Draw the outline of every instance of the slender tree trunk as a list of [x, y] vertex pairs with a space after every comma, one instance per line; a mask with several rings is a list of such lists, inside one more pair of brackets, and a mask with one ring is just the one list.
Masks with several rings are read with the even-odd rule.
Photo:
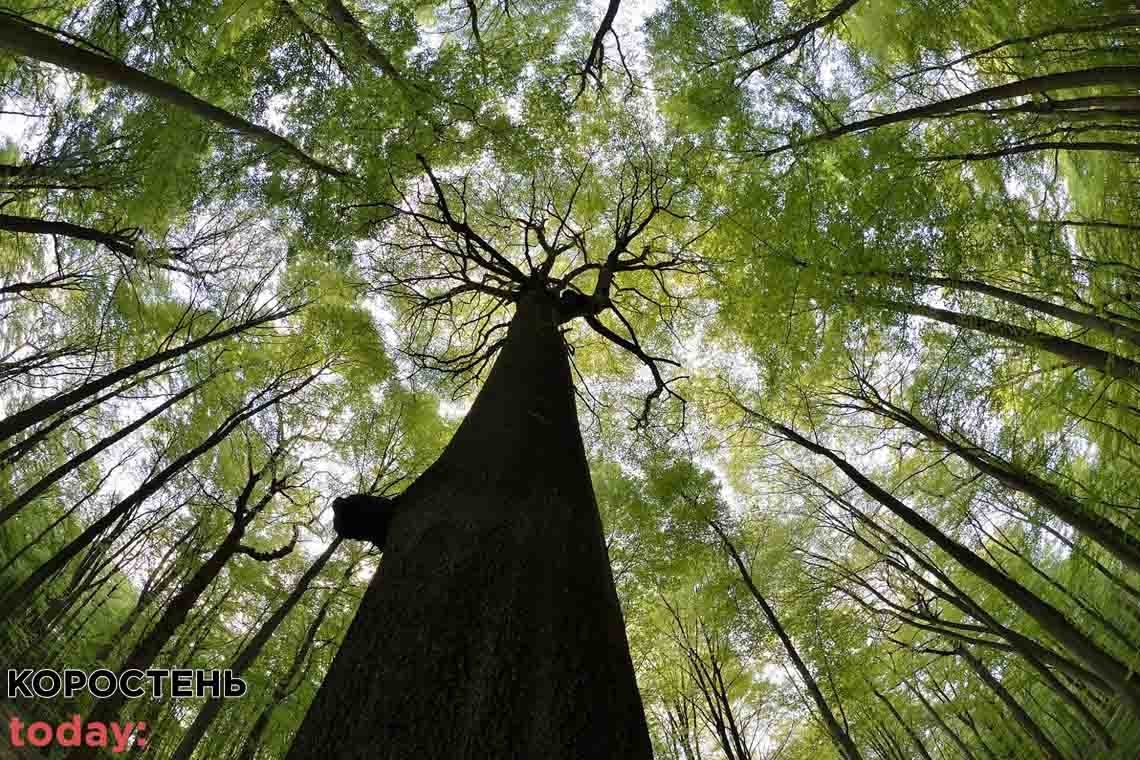
[[0, 452], [0, 470], [7, 469], [18, 462], [52, 433], [65, 423], [96, 407], [105, 401], [166, 373], [168, 369], [161, 369], [156, 372], [136, 377], [107, 393], [90, 397], [82, 404], [54, 417], [51, 421], [43, 425], [32, 434], [5, 449]]
[[987, 295], [1012, 304], [1045, 314], [1081, 327], [1100, 332], [1114, 338], [1125, 340], [1140, 348], [1140, 330], [1116, 323], [1109, 319], [1077, 310], [984, 282], [959, 278], [926, 276], [894, 271], [871, 271], [867, 272], [851, 272], [850, 276], [884, 279], [920, 285], [972, 292]]
[[176, 558], [168, 567], [166, 562], [174, 552], [184, 548], [186, 544], [201, 525], [200, 518], [177, 540], [173, 542], [167, 552], [161, 559], [140, 590], [135, 604], [119, 626], [114, 635], [101, 645], [94, 658], [99, 664], [105, 664], [117, 646], [124, 641], [141, 615], [146, 610], [156, 597], [164, 593], [167, 587], [181, 576], [178, 570], [180, 563]]
[[[226, 564], [237, 552], [243, 530], [235, 526], [216, 550], [198, 569], [185, 585], [167, 604], [160, 619], [136, 645], [120, 666], [118, 672], [132, 670], [147, 671], [187, 618], [209, 586], [220, 574]], [[120, 691], [107, 698], [97, 701], [85, 719], [89, 722], [107, 723], [119, 719], [119, 711], [130, 699]], [[102, 756], [100, 748], [81, 747], [68, 755], [68, 760], [87, 760]]]
[[1101, 515], [1079, 500], [1065, 493], [1052, 484], [985, 451], [969, 441], [960, 442], [926, 424], [911, 413], [884, 400], [856, 395], [855, 399], [866, 403], [867, 410], [900, 423], [954, 454], [979, 471], [993, 478], [1009, 489], [1027, 495], [1045, 509], [1103, 547], [1133, 571], [1140, 572], [1140, 540]]
[[570, 369], [552, 297], [533, 288], [522, 294], [503, 349], [467, 416], [440, 458], [398, 498], [384, 557], [287, 757], [297, 760], [326, 757], [361, 759], [530, 757], [557, 760], [580, 758], [649, 759], [652, 753], [577, 420]]
[[138, 429], [202, 387], [208, 381], [202, 381], [186, 388], [146, 414], [68, 460], [44, 476], [33, 485], [26, 489], [0, 511], [0, 526], [16, 515], [23, 508], [44, 493], [65, 476]]
[[263, 708], [244, 740], [236, 760], [253, 760], [260, 748], [263, 734], [268, 727], [274, 710], [288, 698], [301, 685], [300, 677], [315, 643], [317, 635], [331, 608], [336, 593], [330, 593], [325, 599], [307, 630], [301, 645], [295, 655], [288, 671], [277, 683], [273, 690], [270, 700]]
[[906, 687], [920, 702], [932, 718], [960, 751], [963, 760], [975, 760], [975, 757], [962, 738], [947, 723], [917, 687], [906, 681]]
[[170, 479], [200, 456], [212, 449], [237, 428], [242, 422], [287, 396], [298, 391], [314, 379], [314, 375], [294, 388], [277, 395], [258, 405], [227, 416], [211, 435], [201, 443], [178, 457], [160, 472], [147, 480], [129, 496], [123, 499], [45, 562], [17, 587], [0, 596], [0, 622], [4, 621], [17, 610], [23, 607], [39, 587], [53, 576], [93, 542], [112, 524], [128, 515], [165, 486]]
[[[261, 627], [252, 639], [229, 666], [234, 675], [240, 677], [256, 660], [267, 642], [305, 593], [314, 579], [318, 576], [342, 541], [338, 536], [329, 546], [311, 565], [284, 601]], [[183, 736], [177, 748], [168, 760], [188, 760], [225, 703], [221, 698], [206, 701], [193, 722]]]
[[1070, 622], [1060, 611], [1009, 576], [995, 568], [968, 548], [945, 534], [937, 527], [865, 476], [843, 458], [827, 448], [811, 441], [784, 425], [762, 418], [775, 432], [805, 449], [830, 460], [870, 497], [885, 507], [945, 552], [968, 571], [991, 585], [1038, 623], [1042, 629], [1088, 665], [1090, 669], [1110, 685], [1123, 702], [1135, 713], [1140, 714], [1140, 684], [1132, 676], [1131, 669], [1106, 652]]
[[315, 159], [284, 137], [198, 98], [186, 91], [160, 80], [110, 57], [67, 43], [47, 34], [11, 15], [4, 15], [0, 20], [0, 46], [25, 56], [144, 94], [189, 112], [203, 119], [239, 133], [274, 150], [283, 151], [302, 163], [319, 172], [337, 177], [347, 177], [347, 173]]
[[112, 251], [132, 258], [136, 257], [134, 242], [128, 238], [96, 229], [61, 221], [52, 221], [36, 218], [15, 216], [0, 214], [0, 230], [5, 230], [10, 232], [61, 236], [81, 240], [93, 241], [105, 246]]
[[916, 304], [874, 299], [859, 299], [864, 303], [897, 312], [923, 317], [961, 328], [984, 333], [1000, 339], [1048, 352], [1087, 368], [1095, 369], [1111, 377], [1132, 382], [1140, 382], [1140, 362], [1100, 349], [1060, 337], [984, 318]]
[[1048, 760], [1066, 760], [1064, 756], [1052, 741], [1005, 688], [992, 674], [984, 664], [970, 653], [964, 647], [956, 650], [958, 655], [969, 664], [971, 668], [978, 676], [999, 698], [1011, 713], [1020, 726], [1028, 733]]
[[752, 577], [737, 550], [717, 524], [710, 522], [711, 526], [718, 535], [736, 565], [747, 587], [760, 606], [769, 624], [775, 631], [818, 709], [831, 738], [842, 755], [851, 760], [862, 760], [857, 746], [835, 717], [810, 671], [805, 664], [772, 608], [754, 584]]
[[1140, 66], [1104, 66], [1083, 70], [1043, 75], [982, 89], [960, 96], [872, 118], [849, 123], [763, 153], [769, 156], [818, 142], [835, 139], [845, 135], [890, 125], [939, 116], [986, 103], [1050, 91], [1117, 84], [1128, 86], [1140, 83]]
[[889, 711], [896, 720], [903, 728], [911, 740], [919, 754], [925, 760], [933, 760], [921, 739], [910, 724], [906, 722], [886, 696], [873, 688], [872, 690], [876, 697], [887, 707]]
[[1023, 143], [986, 151], [971, 152], [925, 156], [917, 159], [924, 162], [973, 161], [983, 161], [1023, 154], [1049, 150], [1060, 150], [1086, 152], [1104, 152], [1140, 155], [1140, 144], [1103, 141], [1047, 141], [1044, 142]]
[[295, 310], [288, 309], [276, 311], [249, 319], [221, 330], [213, 331], [175, 347], [161, 351], [82, 384], [75, 388], [49, 397], [0, 421], [0, 442], [7, 439], [90, 397], [120, 382], [172, 359], [182, 356], [207, 345], [254, 329], [287, 316]]

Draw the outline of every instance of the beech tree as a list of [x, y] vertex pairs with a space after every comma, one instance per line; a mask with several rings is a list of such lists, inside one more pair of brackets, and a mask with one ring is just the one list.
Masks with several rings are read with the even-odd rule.
[[0, 713], [57, 723], [71, 716], [147, 723], [129, 739], [157, 758], [463, 757], [512, 756], [764, 760], [1129, 757], [1140, 741], [1140, 501], [1140, 300], [1137, 63], [1140, 17], [1134, 2], [1069, 0], [693, 2], [244, 0], [17, 1], [0, 14], [0, 656], [21, 667], [234, 669], [248, 684], [243, 699], [0, 700]]

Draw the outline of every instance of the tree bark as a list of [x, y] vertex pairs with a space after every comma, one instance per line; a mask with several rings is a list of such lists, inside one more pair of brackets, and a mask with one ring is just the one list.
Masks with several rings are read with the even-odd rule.
[[440, 458], [398, 498], [382, 562], [287, 756], [295, 760], [334, 756], [339, 760], [428, 757], [469, 758], [651, 758], [652, 751], [577, 421], [570, 370], [552, 296], [532, 288], [522, 293], [503, 349], [470, 411]]

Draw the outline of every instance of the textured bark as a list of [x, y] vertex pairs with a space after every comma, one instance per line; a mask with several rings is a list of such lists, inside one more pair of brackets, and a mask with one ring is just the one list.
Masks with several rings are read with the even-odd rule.
[[470, 411], [441, 457], [398, 500], [381, 564], [323, 684], [311, 706], [287, 757], [296, 760], [335, 756], [338, 760], [430, 758], [649, 759], [652, 752], [577, 422], [569, 364], [551, 296], [531, 290], [522, 295], [502, 351]]

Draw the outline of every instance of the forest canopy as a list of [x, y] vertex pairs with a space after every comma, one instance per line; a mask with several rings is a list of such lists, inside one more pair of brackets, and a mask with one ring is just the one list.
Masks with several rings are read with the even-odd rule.
[[[249, 685], [242, 698], [0, 698], [0, 722], [131, 721], [130, 745], [163, 760], [457, 757], [869, 760], [1133, 758], [1140, 743], [1140, 135], [1140, 6], [1133, 0], [49, 0], [0, 8], [0, 669], [230, 669]], [[0, 757], [47, 757], [11, 730]], [[50, 755], [78, 760], [101, 755], [87, 746]]]

